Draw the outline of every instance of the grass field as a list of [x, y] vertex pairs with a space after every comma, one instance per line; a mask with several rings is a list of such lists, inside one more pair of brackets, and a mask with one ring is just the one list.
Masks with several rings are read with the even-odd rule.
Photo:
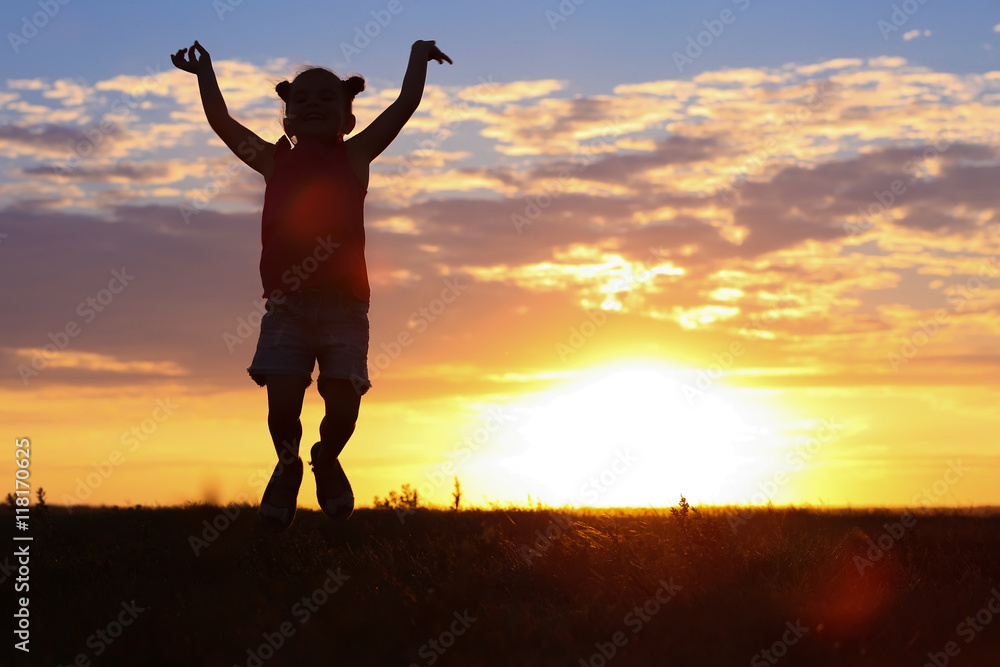
[[[279, 665], [614, 665], [1000, 665], [1000, 514], [977, 511], [928, 511], [854, 510], [691, 508], [683, 505], [662, 510], [572, 512], [539, 508], [475, 511], [360, 509], [347, 524], [333, 525], [320, 513], [300, 510], [290, 531], [278, 537], [258, 531], [252, 506], [111, 509], [33, 511], [30, 584], [31, 660], [32, 665], [202, 665], [212, 667]], [[3, 585], [9, 601], [15, 574], [6, 560]]]

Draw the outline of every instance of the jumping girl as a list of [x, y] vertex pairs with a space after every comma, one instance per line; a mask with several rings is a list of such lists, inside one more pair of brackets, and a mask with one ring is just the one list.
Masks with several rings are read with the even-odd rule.
[[366, 85], [359, 75], [345, 80], [326, 68], [311, 67], [302, 71], [292, 80], [278, 83], [275, 90], [284, 104], [284, 135], [274, 144], [264, 141], [229, 115], [207, 52], [198, 42], [170, 56], [175, 67], [197, 75], [204, 110], [211, 128], [238, 157], [265, 178], [260, 269], [266, 303], [256, 352], [248, 371], [252, 379], [267, 390], [269, 431], [279, 459], [261, 500], [259, 514], [265, 529], [287, 530], [294, 517], [304, 467], [298, 451], [302, 432], [300, 414], [315, 362], [319, 364], [318, 390], [326, 405], [320, 428], [320, 440], [310, 449], [319, 505], [331, 519], [349, 519], [354, 507], [354, 494], [338, 458], [354, 431], [362, 395], [371, 387], [367, 369], [370, 291], [364, 254], [363, 206], [368, 185], [370, 164], [393, 140], [420, 104], [429, 60], [453, 62], [430, 41], [415, 41], [398, 98], [364, 130], [347, 140], [356, 123], [351, 101]]

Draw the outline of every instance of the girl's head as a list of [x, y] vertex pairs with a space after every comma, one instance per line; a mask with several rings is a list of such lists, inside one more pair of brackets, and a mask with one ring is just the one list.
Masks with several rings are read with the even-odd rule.
[[283, 124], [286, 135], [295, 140], [302, 138], [311, 138], [327, 141], [340, 139], [354, 129], [356, 119], [352, 112], [352, 103], [355, 96], [364, 90], [365, 84], [363, 77], [353, 76], [345, 81], [329, 69], [318, 67], [311, 67], [299, 72], [292, 82], [282, 81], [276, 85], [276, 92], [285, 104]]

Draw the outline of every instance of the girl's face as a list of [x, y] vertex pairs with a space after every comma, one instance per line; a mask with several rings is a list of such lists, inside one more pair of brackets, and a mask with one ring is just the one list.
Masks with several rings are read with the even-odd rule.
[[347, 102], [341, 82], [332, 74], [322, 71], [306, 72], [296, 78], [292, 85], [290, 97], [285, 110], [285, 131], [298, 139], [307, 138], [330, 141], [353, 130], [356, 118], [347, 111]]

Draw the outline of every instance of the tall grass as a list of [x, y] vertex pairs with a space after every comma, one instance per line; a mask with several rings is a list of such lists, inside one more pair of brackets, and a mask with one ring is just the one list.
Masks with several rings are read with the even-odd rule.
[[[69, 665], [82, 654], [94, 665], [602, 665], [922, 665], [951, 640], [960, 650], [961, 665], [1000, 665], [1000, 618], [966, 640], [958, 625], [984, 608], [1000, 582], [1000, 515], [950, 509], [920, 513], [899, 533], [903, 513], [880, 509], [840, 511], [787, 508], [692, 507], [683, 499], [676, 508], [637, 510], [569, 510], [509, 507], [489, 510], [359, 509], [346, 524], [332, 524], [319, 512], [300, 510], [292, 529], [278, 536], [259, 532], [253, 506], [107, 509], [68, 513], [54, 507], [35, 524], [31, 586], [33, 665]], [[139, 615], [109, 644], [97, 638], [133, 599]], [[792, 627], [805, 628], [792, 644], [784, 643]], [[762, 655], [764, 650], [782, 653], [773, 663]]]

